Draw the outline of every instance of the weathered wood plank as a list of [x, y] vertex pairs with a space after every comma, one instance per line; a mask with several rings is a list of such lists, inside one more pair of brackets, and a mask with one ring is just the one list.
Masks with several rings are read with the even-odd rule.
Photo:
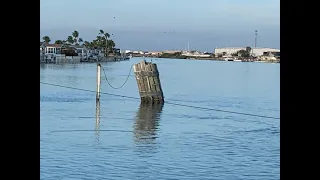
[[149, 103], [163, 103], [164, 99], [158, 71], [157, 66], [157, 65], [151, 62], [147, 62], [144, 60], [139, 63], [134, 65], [134, 71], [136, 78], [137, 83], [139, 92], [141, 99], [142, 102]]

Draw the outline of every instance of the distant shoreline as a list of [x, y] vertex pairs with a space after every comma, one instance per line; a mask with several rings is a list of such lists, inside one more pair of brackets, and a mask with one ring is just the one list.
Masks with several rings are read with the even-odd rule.
[[[135, 55], [131, 56], [134, 57], [142, 57], [151, 58], [168, 59], [176, 59], [193, 60], [199, 60], [216, 61], [228, 61], [223, 58], [219, 57], [204, 57], [206, 58], [202, 57], [165, 57], [153, 56], [149, 55], [147, 56], [135, 54]], [[263, 61], [248, 59], [241, 59], [241, 61], [233, 61], [236, 62], [255, 62], [272, 63], [280, 63], [280, 61]], [[231, 62], [233, 62], [232, 60]]]

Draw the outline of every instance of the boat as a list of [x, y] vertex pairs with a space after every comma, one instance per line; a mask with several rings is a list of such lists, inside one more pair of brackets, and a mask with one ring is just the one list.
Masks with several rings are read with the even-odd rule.
[[234, 61], [234, 59], [226, 57], [226, 58], [223, 59], [226, 61]]

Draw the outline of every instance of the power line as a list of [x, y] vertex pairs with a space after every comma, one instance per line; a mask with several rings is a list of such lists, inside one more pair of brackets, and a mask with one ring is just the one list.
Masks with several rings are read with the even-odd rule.
[[107, 77], [104, 69], [103, 66], [101, 66], [106, 80], [110, 87], [114, 89], [120, 89], [121, 88], [125, 85], [128, 80], [130, 76], [131, 72], [133, 66], [132, 65], [129, 71], [128, 75], [125, 81], [121, 86], [117, 87], [112, 86], [109, 81]]
[[[225, 110], [216, 109], [203, 107], [198, 106], [188, 105], [177, 103], [171, 102], [166, 101], [166, 104], [169, 104], [178, 106], [187, 107], [204, 110], [210, 110], [220, 112], [222, 112], [234, 114], [243, 115], [257, 117], [273, 119], [281, 119], [278, 117], [274, 117], [270, 116], [260, 115], [248, 113], [237, 112]], [[59, 87], [70, 89], [78, 90], [83, 91], [96, 93], [96, 91], [79, 88], [72, 87], [61, 85], [49, 83], [43, 82], [40, 81], [41, 84], [44, 84]], [[127, 98], [131, 99], [135, 99], [140, 100], [140, 98], [128, 96], [115, 94], [103, 92], [100, 92], [100, 94], [104, 94], [112, 96]]]
[[125, 130], [113, 130], [105, 129], [93, 130], [87, 129], [89, 130], [83, 129], [76, 129], [74, 130], [64, 130], [50, 131], [49, 133], [69, 132], [85, 132], [100, 131], [115, 132], [127, 132], [129, 133], [133, 131]]
[[188, 105], [181, 104], [169, 102], [165, 102], [168, 104], [187, 107], [198, 109], [206, 110], [210, 110], [219, 112], [223, 112], [235, 114], [244, 115], [258, 117], [266, 118], [275, 119], [279, 119], [281, 118], [268, 116], [254, 114], [246, 113], [237, 112], [224, 110], [209, 108], [196, 106]]
[[[89, 92], [96, 93], [96, 91], [92, 90], [90, 90], [79, 88], [72, 87], [61, 85], [49, 83], [43, 82], [39, 82], [42, 84], [50, 85], [53, 86], [60, 87], [64, 88], [77, 90]], [[133, 97], [122, 95], [113, 94], [104, 92], [100, 92], [100, 94], [105, 94], [107, 95], [120, 97], [132, 99], [141, 99], [139, 98]]]

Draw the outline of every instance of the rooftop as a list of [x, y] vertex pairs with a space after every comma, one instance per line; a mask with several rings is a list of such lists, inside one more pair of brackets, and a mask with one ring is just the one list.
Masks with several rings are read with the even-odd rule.
[[63, 44], [45, 44], [46, 47], [52, 47], [59, 48], [63, 46]]

